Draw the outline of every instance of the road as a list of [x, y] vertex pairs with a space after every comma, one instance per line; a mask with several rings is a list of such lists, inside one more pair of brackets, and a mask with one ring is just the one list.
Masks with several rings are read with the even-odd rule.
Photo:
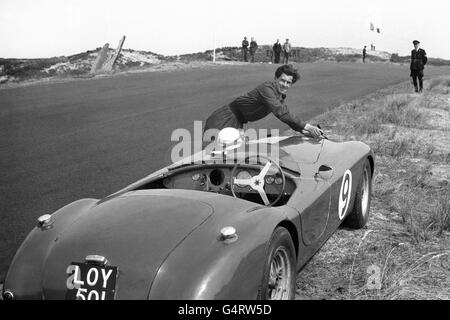
[[[251, 89], [260, 82], [272, 79], [275, 67], [266, 63], [241, 66], [221, 66], [181, 71], [125, 74], [106, 78], [37, 85], [0, 90], [0, 216], [0, 282], [15, 252], [40, 215], [52, 212], [66, 204], [84, 197], [103, 197], [127, 185], [161, 167], [169, 164], [171, 147], [176, 143], [170, 140], [172, 131], [177, 128], [193, 129], [193, 120], [204, 120], [214, 109], [223, 105], [235, 97]], [[306, 120], [343, 102], [408, 79], [409, 73], [408, 67], [385, 64], [316, 63], [299, 65], [302, 79], [289, 90], [288, 101], [291, 110]], [[282, 131], [288, 128], [271, 115], [257, 123], [254, 127], [278, 128]], [[427, 76], [450, 72], [448, 68], [436, 68], [428, 67], [426, 71]]]

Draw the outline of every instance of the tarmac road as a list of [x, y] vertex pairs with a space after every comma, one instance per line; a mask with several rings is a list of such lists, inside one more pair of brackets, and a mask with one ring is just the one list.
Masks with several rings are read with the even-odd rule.
[[[264, 64], [210, 67], [185, 71], [138, 73], [91, 80], [82, 80], [53, 84], [43, 84], [11, 89], [0, 90], [0, 283], [16, 250], [35, 223], [35, 219], [42, 214], [51, 213], [66, 204], [84, 197], [97, 198], [105, 196], [145, 176], [155, 170], [169, 164], [171, 147], [177, 143], [170, 140], [172, 131], [177, 128], [193, 129], [193, 120], [204, 120], [212, 111], [251, 89], [260, 82], [272, 79], [275, 66]], [[352, 99], [392, 84], [407, 80], [409, 75], [408, 67], [385, 64], [317, 63], [313, 64], [300, 64], [302, 79], [290, 89], [287, 100], [291, 110], [306, 120], [346, 100]], [[271, 115], [257, 123], [256, 127], [278, 128], [282, 131], [288, 127]], [[448, 68], [437, 68], [427, 67], [426, 76], [449, 73]]]

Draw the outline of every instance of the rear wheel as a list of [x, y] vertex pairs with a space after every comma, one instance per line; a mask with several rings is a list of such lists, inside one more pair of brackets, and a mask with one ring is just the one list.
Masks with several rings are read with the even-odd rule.
[[288, 231], [282, 227], [277, 227], [273, 233], [269, 242], [269, 246], [264, 268], [263, 276], [258, 293], [258, 300], [290, 300], [295, 298], [296, 270], [296, 259], [295, 248], [291, 237]]
[[349, 227], [354, 229], [358, 229], [364, 227], [368, 221], [370, 208], [372, 185], [372, 178], [370, 162], [367, 158], [364, 163], [363, 172], [357, 187], [354, 204], [352, 210], [346, 219], [345, 224]]

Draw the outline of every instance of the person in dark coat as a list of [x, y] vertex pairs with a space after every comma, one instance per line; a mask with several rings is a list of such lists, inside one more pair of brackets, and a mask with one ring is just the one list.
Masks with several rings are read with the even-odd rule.
[[287, 91], [300, 77], [296, 69], [291, 65], [282, 65], [276, 69], [274, 80], [265, 82], [259, 85], [248, 93], [238, 97], [230, 103], [214, 111], [207, 119], [205, 124], [204, 133], [210, 129], [215, 129], [220, 130], [227, 127], [231, 127], [242, 130], [245, 123], [259, 120], [271, 113], [294, 130], [300, 132], [304, 130], [308, 132], [314, 137], [321, 137], [323, 132], [317, 127], [304, 122], [291, 113], [285, 102]]
[[366, 53], [366, 46], [364, 46], [362, 53], [363, 63], [365, 63]]
[[282, 49], [282, 47], [279, 41], [279, 39], [277, 39], [276, 43], [273, 45], [274, 61], [275, 64], [279, 64], [280, 62], [280, 57]]
[[253, 37], [251, 38], [250, 47], [250, 58], [252, 63], [256, 62], [255, 61], [255, 54], [258, 47], [258, 45], [256, 41], [255, 41]]
[[244, 36], [244, 40], [242, 42], [242, 58], [244, 62], [247, 62], [248, 60], [247, 56], [249, 43], [246, 36], [245, 38]]
[[426, 54], [425, 50], [419, 48], [420, 44], [419, 40], [413, 40], [414, 48], [411, 52], [410, 76], [412, 77], [413, 84], [415, 88], [415, 92], [422, 92], [423, 88], [423, 80], [424, 72], [423, 74], [424, 67], [428, 60]]

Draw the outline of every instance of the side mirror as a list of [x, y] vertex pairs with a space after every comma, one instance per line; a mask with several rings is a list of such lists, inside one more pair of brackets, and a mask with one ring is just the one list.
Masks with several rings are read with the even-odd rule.
[[330, 180], [332, 177], [334, 173], [334, 171], [332, 167], [325, 165], [321, 165], [319, 168], [318, 172], [315, 175], [316, 178], [319, 178], [323, 180]]

